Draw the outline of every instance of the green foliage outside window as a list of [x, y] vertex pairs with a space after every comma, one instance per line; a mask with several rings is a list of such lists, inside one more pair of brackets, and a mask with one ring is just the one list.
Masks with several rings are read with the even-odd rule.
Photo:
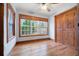
[[[43, 35], [45, 33], [46, 35], [45, 31], [47, 31], [47, 27], [46, 27], [44, 22], [40, 21], [35, 21], [31, 20], [21, 19], [21, 31], [23, 36], [24, 34], [27, 35], [28, 33], [28, 35], [37, 33], [40, 34], [42, 33]], [[40, 31], [39, 32], [39, 30], [40, 30]]]

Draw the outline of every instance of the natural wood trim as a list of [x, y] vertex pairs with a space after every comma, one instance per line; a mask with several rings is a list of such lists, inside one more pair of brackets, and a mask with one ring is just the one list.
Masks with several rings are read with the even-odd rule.
[[19, 37], [21, 37], [20, 32], [20, 22], [21, 24], [20, 19], [21, 15], [19, 15]]
[[7, 34], [7, 44], [8, 42], [8, 4], [6, 4], [6, 22], [7, 26], [6, 24], [7, 30], [6, 29]]
[[2, 3], [0, 3], [0, 56], [3, 56], [4, 54], [4, 4]]
[[57, 27], [56, 23], [57, 25], [56, 20], [56, 15], [55, 17], [55, 42], [57, 42], [57, 36], [56, 38], [57, 33], [56, 29], [57, 29], [56, 25]]
[[8, 31], [8, 9], [10, 9], [13, 15], [13, 23], [12, 28], [13, 26], [12, 32], [13, 30], [12, 34], [13, 32], [13, 36], [15, 36], [15, 12], [11, 5], [12, 4], [7, 3], [6, 6], [6, 13], [7, 17], [6, 15], [7, 22], [6, 20], [7, 26], [7, 44], [9, 42]]
[[13, 34], [15, 37], [15, 13], [14, 11], [13, 22]]
[[48, 22], [48, 20], [49, 19], [40, 17], [27, 15], [21, 14], [19, 14], [19, 17], [23, 19], [28, 19], [38, 21], [43, 21]]
[[[21, 18], [24, 18], [24, 19], [30, 19], [30, 20], [36, 16], [23, 15], [23, 14], [19, 14], [19, 37], [30, 37], [30, 36], [44, 36], [49, 34], [37, 34], [37, 35], [27, 35], [27, 36], [22, 36], [20, 35], [20, 20]], [[48, 19], [47, 18], [43, 18], [41, 19], [39, 16], [37, 20], [39, 21], [38, 19], [41, 19], [40, 21], [42, 21], [42, 19], [45, 19], [47, 23], [48, 22]], [[48, 28], [49, 28], [49, 23], [48, 23], [47, 33], [49, 32], [49, 29]], [[23, 16], [24, 16], [24, 17]], [[37, 17], [36, 17], [37, 18]], [[44, 21], [44, 20], [43, 21]]]

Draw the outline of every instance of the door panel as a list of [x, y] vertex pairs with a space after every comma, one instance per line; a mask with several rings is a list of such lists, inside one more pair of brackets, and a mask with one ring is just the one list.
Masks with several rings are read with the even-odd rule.
[[56, 36], [57, 42], [58, 42], [62, 43], [66, 45], [73, 46], [75, 47], [76, 43], [75, 34], [75, 29], [76, 15], [76, 8], [74, 8], [61, 14], [56, 16]]
[[68, 34], [68, 45], [70, 46], [74, 46], [74, 38], [75, 40], [74, 36], [74, 32], [73, 31], [69, 31]]
[[67, 31], [63, 31], [63, 44], [68, 45], [68, 36]]
[[62, 15], [60, 15], [56, 17], [56, 28], [57, 34], [56, 32], [57, 36], [56, 35], [57, 39], [56, 37], [57, 41], [57, 42], [62, 43], [62, 17], [61, 19]]
[[74, 38], [75, 34], [75, 29], [74, 25], [75, 15], [75, 10], [74, 9], [67, 12], [69, 13], [66, 14], [66, 18], [67, 22], [66, 21], [67, 24], [66, 29], [68, 37], [67, 40], [68, 38], [68, 45], [70, 46], [74, 46], [75, 41], [74, 43], [75, 37]]
[[62, 31], [57, 31], [57, 42], [62, 43]]

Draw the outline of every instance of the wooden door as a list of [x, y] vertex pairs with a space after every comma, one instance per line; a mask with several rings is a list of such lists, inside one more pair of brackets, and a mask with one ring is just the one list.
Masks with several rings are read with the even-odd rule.
[[56, 41], [62, 43], [66, 45], [73, 46], [75, 47], [76, 43], [76, 34], [75, 36], [76, 32], [75, 33], [76, 29], [75, 31], [76, 18], [76, 8], [73, 8], [61, 14], [57, 15], [55, 21], [56, 19]]
[[4, 14], [4, 4], [0, 3], [0, 56], [4, 55], [3, 54], [3, 22], [4, 18], [3, 20]]
[[63, 33], [64, 37], [63, 35], [64, 39], [62, 40], [64, 40], [64, 44], [71, 46], [75, 46], [75, 20], [76, 22], [75, 16], [76, 12], [75, 14], [76, 9], [71, 9], [71, 10], [66, 12], [64, 17], [63, 28]]
[[65, 14], [67, 13], [63, 13], [63, 18], [62, 23], [63, 21], [62, 26], [62, 30], [63, 28], [62, 32], [63, 42], [63, 44], [67, 45], [68, 43], [68, 39], [67, 26], [67, 19], [66, 21], [67, 18]]
[[77, 5], [77, 15], [76, 26], [76, 48], [78, 52], [78, 56], [79, 54], [79, 2]]
[[56, 16], [56, 41], [60, 43], [62, 43], [62, 15], [58, 15], [60, 16]]

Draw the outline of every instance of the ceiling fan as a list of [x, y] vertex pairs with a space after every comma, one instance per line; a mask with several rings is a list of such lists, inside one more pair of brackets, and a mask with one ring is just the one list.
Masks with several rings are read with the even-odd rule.
[[48, 11], [49, 13], [53, 7], [53, 5], [58, 5], [60, 3], [41, 3], [40, 6], [41, 4], [41, 9], [44, 10]]

